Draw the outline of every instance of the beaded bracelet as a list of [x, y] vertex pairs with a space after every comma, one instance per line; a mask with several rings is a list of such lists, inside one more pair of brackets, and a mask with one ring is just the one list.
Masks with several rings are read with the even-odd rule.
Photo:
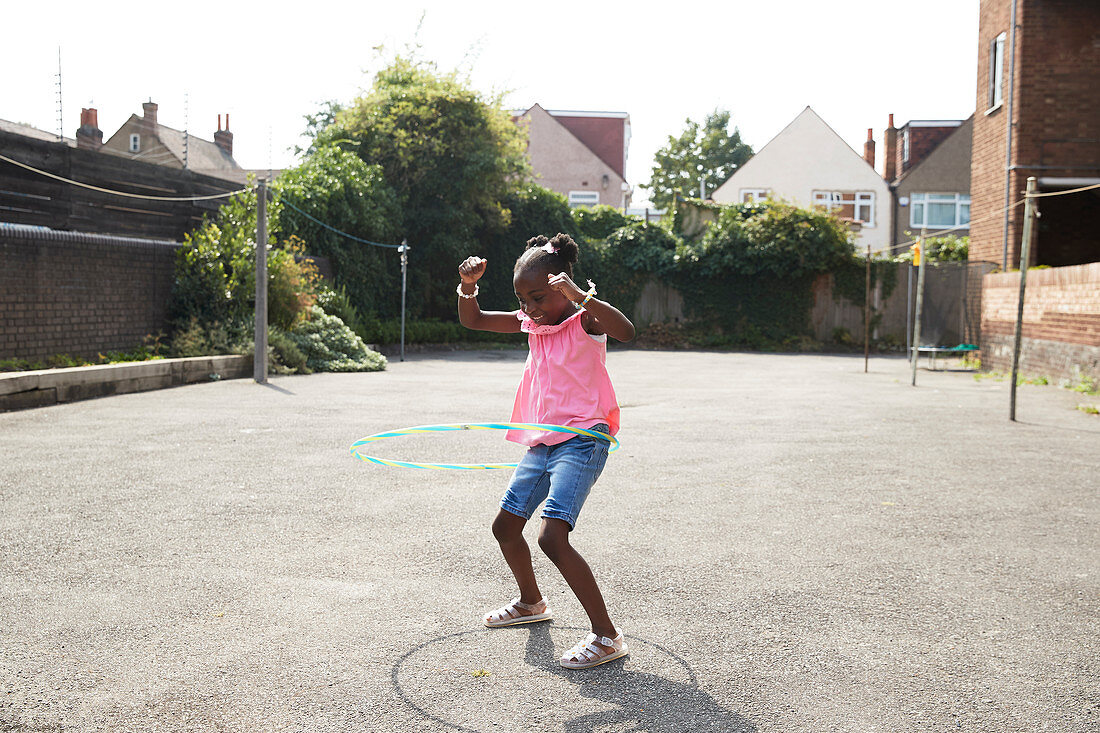
[[585, 305], [597, 292], [596, 287], [591, 280], [587, 280], [587, 284], [589, 285], [590, 289], [581, 303], [576, 306], [579, 308], [583, 308]]
[[463, 283], [461, 283], [456, 287], [456, 291], [459, 297], [465, 299], [471, 299], [476, 298], [479, 292], [479, 287], [477, 283], [475, 283], [475, 288], [472, 294], [467, 294], [462, 291], [462, 287]]

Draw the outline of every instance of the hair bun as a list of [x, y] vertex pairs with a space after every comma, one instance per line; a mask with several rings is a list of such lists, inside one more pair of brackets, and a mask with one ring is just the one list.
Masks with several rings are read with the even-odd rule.
[[569, 235], [560, 232], [546, 242], [556, 250], [557, 254], [570, 264], [576, 264], [578, 260], [579, 246]]

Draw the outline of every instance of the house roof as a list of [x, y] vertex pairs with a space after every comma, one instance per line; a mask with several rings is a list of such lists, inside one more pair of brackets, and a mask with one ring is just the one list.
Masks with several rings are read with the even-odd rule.
[[834, 149], [848, 151], [854, 159], [858, 159], [876, 179], [881, 179], [870, 164], [857, 152], [830, 126], [809, 106], [805, 108], [746, 162], [731, 175], [714, 193], [719, 191], [728, 186], [732, 187], [737, 179], [746, 171], [761, 165], [761, 161], [766, 161], [771, 157], [769, 149], [778, 140], [785, 138], [785, 133], [801, 121], [810, 120], [818, 129], [822, 129], [839, 144]]
[[907, 126], [914, 127], [955, 127], [957, 128], [940, 140], [916, 162], [890, 182], [891, 187], [895, 188], [905, 179], [921, 168], [946, 142], [958, 134], [972, 134], [972, 129], [968, 124], [973, 118], [973, 114], [966, 119], [954, 121], [950, 120], [932, 121], [911, 121], [903, 125], [901, 129]]
[[[233, 158], [214, 142], [200, 138], [188, 133], [186, 136], [188, 169], [213, 175], [241, 170], [241, 166]], [[157, 122], [154, 134], [182, 167], [184, 161], [185, 133]], [[125, 124], [114, 134], [117, 135], [124, 129], [131, 125], [146, 125], [144, 118], [133, 113]], [[141, 153], [130, 157], [140, 159]]]
[[49, 142], [61, 142], [71, 147], [77, 147], [76, 139], [64, 137], [59, 141], [57, 134], [39, 129], [25, 124], [0, 119], [0, 131], [6, 132]]
[[590, 150], [604, 163], [625, 180], [625, 170], [627, 151], [629, 140], [629, 114], [625, 112], [569, 110], [547, 110], [536, 103], [526, 110], [513, 112], [514, 117], [520, 117], [527, 114], [535, 107], [542, 109]]

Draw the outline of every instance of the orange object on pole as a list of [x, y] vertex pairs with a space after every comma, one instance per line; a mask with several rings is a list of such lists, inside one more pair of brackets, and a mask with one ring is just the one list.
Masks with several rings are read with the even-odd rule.
[[919, 267], [921, 263], [921, 248], [922, 242], [920, 238], [911, 246], [911, 250], [913, 254], [913, 265]]

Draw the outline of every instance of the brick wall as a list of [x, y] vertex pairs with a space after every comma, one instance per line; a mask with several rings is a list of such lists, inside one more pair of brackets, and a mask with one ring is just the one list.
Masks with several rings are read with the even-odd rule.
[[0, 358], [43, 359], [59, 353], [88, 358], [106, 350], [129, 350], [140, 344], [145, 336], [165, 329], [165, 309], [173, 279], [174, 257], [179, 245], [174, 242], [0, 226]]
[[[1020, 370], [1024, 373], [1059, 378], [1072, 377], [1074, 368], [1100, 379], [1100, 262], [1085, 265], [1028, 271], [1024, 306]], [[1015, 323], [1018, 304], [1019, 272], [988, 274], [983, 280], [981, 346], [983, 368], [1007, 372], [1011, 367]]]

